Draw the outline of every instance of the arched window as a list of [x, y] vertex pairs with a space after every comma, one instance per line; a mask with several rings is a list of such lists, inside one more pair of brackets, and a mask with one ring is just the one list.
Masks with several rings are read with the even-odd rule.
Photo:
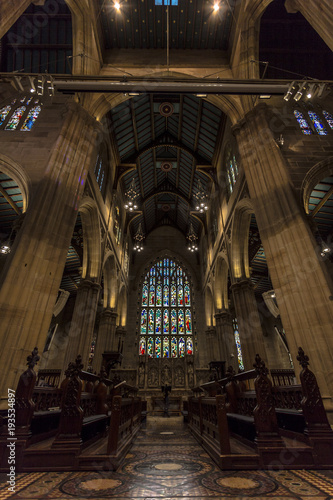
[[103, 164], [103, 160], [102, 156], [98, 155], [97, 158], [94, 173], [101, 192], [102, 192], [105, 176], [105, 169]]
[[320, 119], [317, 114], [311, 111], [309, 111], [308, 114], [316, 130], [319, 135], [327, 135], [327, 131], [324, 127]]
[[139, 354], [157, 358], [163, 357], [167, 358], [171, 357], [175, 358], [193, 354], [193, 320], [191, 286], [187, 276], [182, 267], [169, 258], [164, 258], [157, 262], [146, 275], [142, 287]]
[[324, 116], [330, 128], [333, 129], [333, 115], [328, 112], [324, 110], [323, 113]]
[[304, 135], [311, 135], [312, 133], [312, 131], [309, 126], [302, 113], [296, 110], [295, 109], [294, 114]]
[[238, 363], [239, 369], [243, 371], [244, 370], [244, 366], [243, 362], [241, 346], [239, 333], [237, 319], [233, 319], [232, 321], [236, 345], [237, 351]]
[[228, 181], [229, 189], [229, 190], [231, 194], [233, 190], [236, 183], [237, 177], [239, 172], [237, 163], [235, 155], [230, 146], [229, 144], [226, 150], [226, 157], [225, 164]]
[[[37, 99], [33, 99], [33, 97], [28, 97], [24, 96], [17, 101], [15, 98], [10, 104], [0, 109], [0, 127], [6, 130], [11, 130], [30, 131], [34, 124], [41, 111], [42, 107], [42, 103]], [[21, 127], [22, 119], [28, 110], [28, 113]], [[8, 122], [5, 124], [6, 120]], [[12, 114], [10, 115], [11, 110]]]

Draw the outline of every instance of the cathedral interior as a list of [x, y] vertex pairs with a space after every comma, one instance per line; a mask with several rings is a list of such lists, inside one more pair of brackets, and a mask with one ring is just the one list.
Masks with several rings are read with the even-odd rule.
[[[0, 4], [0, 281], [1, 353], [0, 450], [8, 438], [10, 391], [16, 391], [17, 471], [15, 492], [9, 491], [2, 462], [0, 498], [227, 498], [231, 497], [332, 498], [333, 492], [333, 343], [333, 13], [329, 0], [32, 0], [13, 0]], [[298, 450], [297, 466], [268, 467], [275, 459], [259, 450], [272, 429], [260, 431], [255, 409], [262, 398], [256, 376], [270, 389], [283, 375], [289, 403], [297, 385], [304, 397], [287, 405], [288, 426], [302, 409], [306, 424], [304, 434], [313, 444], [321, 432], [329, 446], [323, 455]], [[66, 396], [74, 383], [82, 394], [98, 394], [97, 383], [109, 388], [103, 431], [110, 430], [117, 397], [133, 397], [130, 432], [137, 431], [122, 450], [122, 460], [106, 475], [98, 464], [98, 443], [81, 455], [85, 433], [102, 432], [88, 396], [79, 431], [64, 430]], [[215, 430], [203, 439], [201, 402], [214, 398], [214, 413], [220, 434], [224, 413], [232, 450], [216, 455]], [[232, 397], [247, 389], [247, 408], [238, 420], [247, 431], [238, 444]], [[34, 387], [59, 399], [50, 399], [39, 425]], [[311, 399], [321, 420], [320, 425], [307, 416], [306, 403]], [[244, 457], [241, 465], [221, 460], [231, 453]], [[46, 425], [45, 442], [34, 435], [34, 427]], [[255, 424], [258, 455], [248, 445]], [[237, 394], [228, 393], [227, 384], [237, 384]], [[79, 398], [71, 416], [81, 412]], [[295, 439], [295, 427], [283, 438]], [[54, 469], [47, 456], [54, 449]], [[58, 408], [51, 419], [49, 409]]]

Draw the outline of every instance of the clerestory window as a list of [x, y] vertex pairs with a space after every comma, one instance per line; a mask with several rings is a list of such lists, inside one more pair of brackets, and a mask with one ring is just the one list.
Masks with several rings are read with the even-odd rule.
[[38, 98], [28, 97], [25, 96], [18, 99], [14, 99], [9, 105], [5, 106], [0, 109], [0, 129], [7, 130], [11, 130], [30, 131], [35, 123], [42, 109], [42, 104]]

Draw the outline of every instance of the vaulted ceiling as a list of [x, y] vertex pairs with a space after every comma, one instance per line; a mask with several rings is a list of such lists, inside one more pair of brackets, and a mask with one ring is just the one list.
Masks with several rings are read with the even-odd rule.
[[[125, 173], [122, 178], [122, 187], [125, 195], [134, 179], [138, 195], [139, 209], [142, 213], [133, 221], [132, 230], [135, 233], [140, 222], [146, 234], [159, 225], [168, 224], [178, 227], [183, 233], [187, 232], [190, 219], [198, 234], [200, 227], [199, 212], [194, 213], [198, 217], [190, 217], [196, 208], [195, 195], [201, 188], [207, 190], [214, 174], [213, 161], [219, 135], [225, 122], [225, 115], [213, 105], [192, 95], [153, 95], [142, 95], [126, 101], [111, 111], [111, 119], [120, 159], [122, 165], [132, 164], [134, 168]], [[164, 116], [166, 106], [170, 107], [171, 112], [169, 116]]]

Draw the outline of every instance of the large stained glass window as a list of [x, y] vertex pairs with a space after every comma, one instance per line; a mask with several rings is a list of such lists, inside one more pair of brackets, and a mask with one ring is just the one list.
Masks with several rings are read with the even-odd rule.
[[17, 108], [9, 120], [5, 128], [5, 130], [13, 130], [17, 129], [18, 126], [20, 121], [21, 120], [23, 115], [26, 110], [26, 107], [24, 106], [19, 106], [21, 107]]
[[237, 319], [233, 319], [233, 326], [235, 338], [236, 345], [237, 351], [238, 363], [239, 369], [243, 371], [244, 369], [243, 359], [242, 356], [242, 352], [238, 327]]
[[26, 119], [25, 120], [23, 125], [21, 129], [23, 131], [30, 131], [34, 124], [38, 116], [42, 109], [40, 105], [36, 105], [30, 110]]
[[193, 354], [193, 313], [191, 307], [193, 301], [191, 295], [191, 287], [187, 276], [182, 267], [169, 258], [165, 258], [158, 261], [146, 274], [142, 288], [141, 301], [141, 310], [139, 354], [157, 358], [175, 358]]
[[[6, 130], [11, 130], [30, 131], [32, 128], [42, 109], [42, 104], [39, 100], [32, 97], [27, 97], [25, 96], [14, 100], [8, 105], [0, 109], [0, 126]], [[23, 121], [22, 119], [25, 114], [26, 116]], [[26, 115], [27, 110], [28, 114]]]
[[238, 167], [235, 155], [232, 150], [230, 145], [228, 145], [226, 151], [225, 161], [226, 165], [226, 170], [229, 188], [229, 192], [232, 193], [233, 190], [239, 173]]

